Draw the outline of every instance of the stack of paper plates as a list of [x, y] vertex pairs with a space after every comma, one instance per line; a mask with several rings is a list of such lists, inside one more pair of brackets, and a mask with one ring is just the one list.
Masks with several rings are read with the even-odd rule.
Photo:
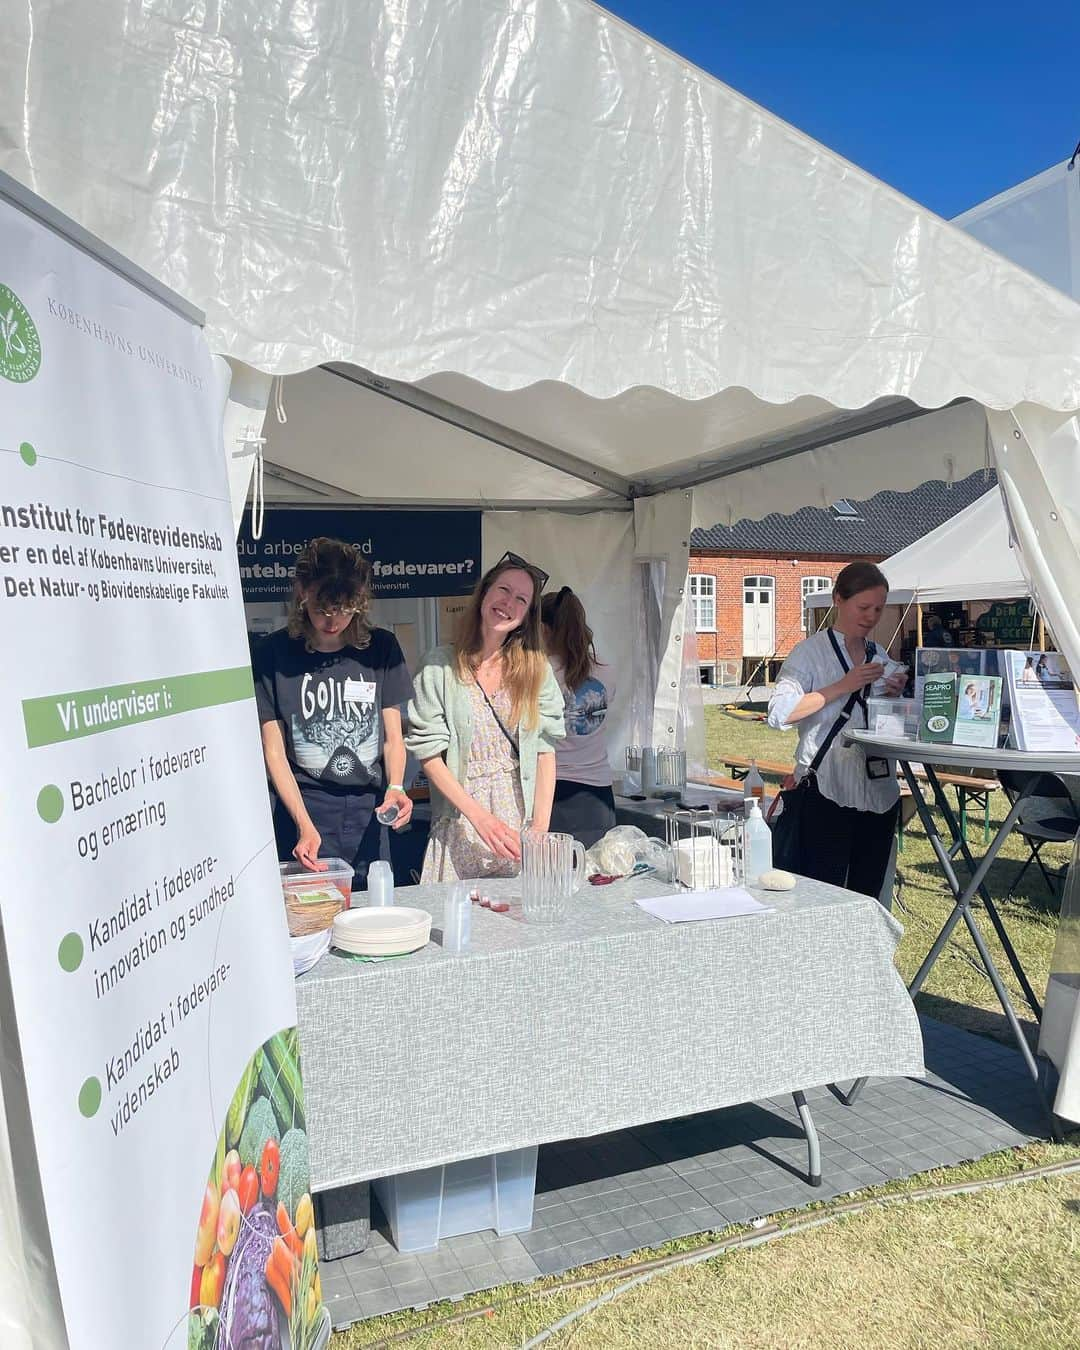
[[430, 937], [431, 915], [423, 910], [393, 906], [371, 908], [350, 909], [338, 915], [333, 924], [333, 945], [344, 951], [360, 955], [385, 956], [402, 954], [414, 951], [426, 945]]

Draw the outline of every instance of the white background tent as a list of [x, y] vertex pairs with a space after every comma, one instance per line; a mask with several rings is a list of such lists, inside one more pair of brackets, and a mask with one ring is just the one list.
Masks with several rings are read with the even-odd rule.
[[1075, 298], [1080, 299], [1080, 156], [1075, 156], [977, 205], [954, 219], [954, 223], [996, 251]]
[[[1012, 599], [1028, 595], [1028, 586], [1011, 543], [1002, 498], [995, 487], [943, 524], [879, 564], [889, 582], [888, 605], [929, 604], [952, 601]], [[830, 592], [807, 596], [807, 607], [822, 609], [831, 606]]]

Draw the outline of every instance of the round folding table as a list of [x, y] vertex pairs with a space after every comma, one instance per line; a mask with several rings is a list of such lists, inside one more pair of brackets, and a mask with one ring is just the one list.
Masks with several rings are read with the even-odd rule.
[[[845, 740], [862, 748], [866, 753], [896, 759], [910, 790], [914, 804], [955, 902], [951, 912], [910, 986], [912, 998], [919, 992], [959, 921], [965, 922], [1056, 1135], [1060, 1133], [1043, 1089], [1037, 1064], [998, 969], [971, 911], [972, 900], [979, 895], [1025, 998], [1037, 1020], [1041, 1020], [1041, 1008], [985, 882], [988, 871], [1031, 796], [1037, 795], [1038, 773], [1080, 775], [1080, 752], [1052, 753], [920, 742], [854, 730], [845, 733]], [[1010, 769], [1031, 775], [977, 862], [973, 856], [964, 832], [935, 770], [944, 766], [958, 767], [980, 774]], [[915, 765], [921, 766], [933, 798], [951, 836], [949, 844], [942, 837]], [[958, 876], [953, 861], [960, 854], [971, 873], [965, 885]]]

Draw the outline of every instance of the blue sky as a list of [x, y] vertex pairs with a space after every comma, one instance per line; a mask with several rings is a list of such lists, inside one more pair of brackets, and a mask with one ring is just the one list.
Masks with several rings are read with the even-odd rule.
[[798, 4], [788, 0], [616, 0], [603, 6], [778, 115], [943, 216], [950, 217], [1068, 157], [1080, 138], [1080, 0], [1050, 0], [1050, 4], [911, 0], [901, 6], [839, 0]]

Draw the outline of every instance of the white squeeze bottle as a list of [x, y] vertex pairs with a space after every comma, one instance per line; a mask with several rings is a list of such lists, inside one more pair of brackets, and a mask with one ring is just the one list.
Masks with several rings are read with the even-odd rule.
[[762, 874], [770, 870], [772, 866], [772, 833], [762, 814], [759, 802], [754, 801], [745, 825], [746, 850], [745, 855], [745, 882], [750, 885], [759, 885]]
[[759, 800], [763, 798], [765, 785], [762, 777], [756, 765], [756, 759], [751, 759], [750, 766], [743, 783], [743, 798], [754, 798]]

